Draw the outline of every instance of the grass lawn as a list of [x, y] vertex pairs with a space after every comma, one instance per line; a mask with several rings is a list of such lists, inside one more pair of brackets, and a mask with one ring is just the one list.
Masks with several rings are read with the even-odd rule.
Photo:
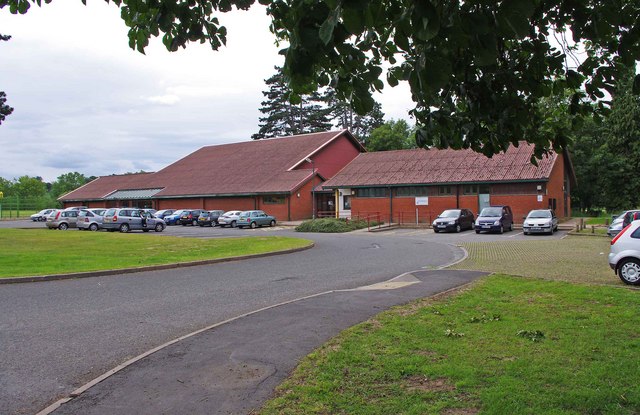
[[273, 236], [214, 239], [198, 239], [140, 234], [127, 234], [100, 232], [54, 231], [46, 229], [23, 230], [17, 229], [0, 229], [0, 278], [55, 274], [135, 267], [231, 257], [278, 251], [308, 246], [312, 241], [303, 239]]
[[278, 388], [276, 396], [261, 409], [260, 414], [560, 414], [640, 414], [640, 358], [640, 312], [640, 291], [625, 288], [607, 267], [608, 240], [604, 238], [572, 237], [559, 241], [537, 240], [464, 245], [471, 255], [457, 267], [502, 272], [480, 280], [457, 293], [438, 299], [426, 299], [382, 313], [373, 319], [347, 330], [304, 359], [290, 378]]

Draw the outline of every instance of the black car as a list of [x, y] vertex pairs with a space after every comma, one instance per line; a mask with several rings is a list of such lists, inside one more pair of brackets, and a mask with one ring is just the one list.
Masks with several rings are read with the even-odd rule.
[[181, 215], [178, 221], [181, 225], [186, 226], [190, 224], [194, 226], [198, 225], [198, 219], [201, 213], [206, 212], [205, 210], [201, 209], [194, 210], [184, 210]]
[[459, 232], [466, 229], [473, 229], [474, 225], [474, 215], [469, 209], [449, 209], [444, 211], [434, 220], [432, 224], [434, 232], [437, 233], [441, 231], [450, 231]]
[[213, 210], [211, 211], [203, 211], [198, 218], [198, 225], [202, 227], [208, 226], [215, 227], [218, 223], [218, 218], [224, 214], [224, 210]]
[[479, 233], [483, 231], [492, 232], [497, 232], [502, 233], [506, 231], [513, 231], [513, 216], [511, 208], [508, 206], [491, 206], [483, 209], [480, 214], [479, 214], [475, 223], [475, 232]]

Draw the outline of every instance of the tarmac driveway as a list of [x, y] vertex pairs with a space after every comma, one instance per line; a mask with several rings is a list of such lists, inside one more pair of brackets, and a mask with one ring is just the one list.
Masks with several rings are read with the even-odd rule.
[[[326, 291], [348, 289], [384, 281], [408, 271], [433, 268], [459, 260], [464, 253], [457, 247], [420, 238], [364, 233], [339, 235], [297, 234], [315, 240], [316, 248], [299, 253], [204, 266], [104, 277], [25, 284], [0, 285], [0, 406], [7, 414], [34, 413], [125, 361], [166, 342], [216, 323], [269, 306]], [[295, 313], [289, 316], [291, 325], [298, 321]], [[212, 229], [193, 229], [198, 232]]]

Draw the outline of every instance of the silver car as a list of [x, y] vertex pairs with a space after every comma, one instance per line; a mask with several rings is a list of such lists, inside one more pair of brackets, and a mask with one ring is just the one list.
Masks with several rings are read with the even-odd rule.
[[549, 209], [542, 209], [538, 210], [531, 210], [525, 219], [522, 227], [524, 235], [528, 235], [532, 233], [542, 233], [551, 235], [558, 230], [558, 220], [553, 210]]
[[614, 237], [611, 242], [610, 252], [608, 256], [609, 265], [625, 284], [636, 285], [640, 285], [640, 219], [632, 222]]
[[236, 227], [239, 216], [242, 212], [243, 211], [228, 211], [221, 215], [218, 219], [218, 224], [222, 227], [224, 227], [229, 226], [233, 228]]
[[156, 232], [161, 232], [165, 229], [166, 225], [162, 219], [156, 218], [150, 213], [138, 208], [112, 208], [105, 211], [102, 228], [112, 232], [117, 230], [124, 233], [134, 230], [141, 230], [145, 232], [152, 230]]
[[77, 219], [79, 210], [66, 210], [57, 210], [53, 212], [48, 216], [47, 215], [46, 225], [49, 229], [53, 229], [66, 230], [70, 228], [77, 228]]
[[38, 221], [46, 221], [47, 216], [56, 209], [44, 209], [32, 215], [30, 215], [30, 219], [35, 222]]
[[79, 211], [77, 221], [77, 229], [82, 230], [98, 231], [102, 224], [103, 220], [103, 216], [107, 209], [103, 208], [93, 208], [91, 209], [84, 209]]

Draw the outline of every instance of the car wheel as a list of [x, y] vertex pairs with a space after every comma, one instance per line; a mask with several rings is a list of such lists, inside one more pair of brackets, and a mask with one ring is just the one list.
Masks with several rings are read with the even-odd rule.
[[274, 220], [272, 220], [269, 225], [270, 227], [274, 227], [276, 225], [276, 221]]
[[[204, 224], [197, 224], [201, 227], [204, 227]], [[194, 226], [195, 226], [195, 225], [194, 224]]]
[[618, 275], [622, 281], [626, 284], [633, 285], [640, 285], [640, 262], [636, 259], [626, 259], [621, 264], [618, 269]]
[[193, 220], [192, 222], [192, 226], [196, 226], [198, 223], [198, 221], [197, 220]]
[[255, 229], [257, 225], [256, 222], [251, 222], [250, 224], [250, 228], [253, 229]]
[[235, 228], [237, 225], [236, 221], [232, 221], [230, 225], [231, 225], [231, 228]]
[[455, 230], [456, 233], [460, 233], [461, 231], [461, 226], [458, 224], [457, 223]]
[[67, 230], [69, 226], [65, 223], [61, 223], [60, 225], [59, 223], [58, 229], [61, 230]]
[[476, 228], [475, 232], [476, 234], [480, 234], [480, 230], [477, 230]]
[[97, 224], [94, 223], [90, 225], [89, 228], [90, 231], [94, 231], [94, 232], [99, 230], [99, 228]]
[[143, 229], [143, 233], [144, 231], [145, 233], [150, 231], [148, 230], [150, 229]]
[[163, 227], [161, 223], [156, 223], [156, 227], [153, 229], [157, 232], [162, 232], [164, 229], [164, 225]]
[[510, 233], [512, 230], [513, 232], [513, 223], [510, 223], [509, 228]]
[[125, 233], [129, 232], [130, 228], [128, 224], [125, 223], [121, 225], [119, 229], [120, 232]]
[[502, 234], [504, 233], [504, 225], [501, 224], [500, 226], [499, 233]]
[[439, 233], [439, 230], [435, 228], [433, 229], [434, 233]]

